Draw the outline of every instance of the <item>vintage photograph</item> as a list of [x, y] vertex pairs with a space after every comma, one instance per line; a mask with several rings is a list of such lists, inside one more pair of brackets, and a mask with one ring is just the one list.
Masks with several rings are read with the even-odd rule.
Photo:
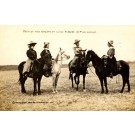
[[0, 63], [0, 111], [134, 111], [135, 109], [135, 37], [134, 39], [135, 31], [135, 26], [133, 25], [91, 25], [26, 25], [18, 26], [0, 25], [0, 54], [1, 58]]

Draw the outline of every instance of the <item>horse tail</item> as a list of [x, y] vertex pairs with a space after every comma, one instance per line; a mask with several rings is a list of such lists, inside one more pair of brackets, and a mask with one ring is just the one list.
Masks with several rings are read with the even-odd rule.
[[19, 78], [18, 82], [21, 83], [21, 82], [23, 78], [23, 72], [24, 64], [27, 62], [24, 61], [22, 62], [18, 65]]
[[129, 81], [130, 71], [130, 67], [128, 63], [127, 64], [127, 78]]
[[127, 71], [127, 76], [129, 79], [130, 72], [130, 68], [128, 64]]
[[123, 73], [124, 73], [127, 80], [129, 80], [130, 72], [130, 67], [128, 63], [122, 60], [120, 62], [123, 67]]

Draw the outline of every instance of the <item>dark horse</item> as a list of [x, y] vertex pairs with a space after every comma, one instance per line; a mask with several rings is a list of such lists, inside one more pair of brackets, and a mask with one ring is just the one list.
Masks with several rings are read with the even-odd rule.
[[[37, 85], [36, 85], [38, 82], [38, 95], [41, 95], [40, 87], [41, 83], [42, 76], [45, 75], [47, 77], [49, 77], [49, 70], [47, 69], [50, 69], [46, 67], [49, 67], [51, 64], [51, 58], [49, 54], [47, 54], [44, 59], [40, 58], [36, 60], [34, 60], [33, 64], [32, 71], [31, 71], [33, 76], [32, 76], [34, 84], [34, 90], [33, 95], [35, 96], [37, 93]], [[21, 91], [22, 93], [26, 93], [25, 86], [25, 82], [27, 79], [27, 77], [30, 77], [28, 73], [28, 76], [24, 76], [23, 73], [24, 64], [27, 62], [24, 61], [20, 63], [18, 67], [19, 74], [20, 76], [19, 81], [21, 85]]]
[[[88, 64], [91, 60], [92, 62], [92, 63], [95, 69], [95, 71], [100, 81], [101, 85], [101, 93], [104, 93], [103, 81], [105, 86], [106, 90], [106, 93], [108, 93], [107, 82], [107, 77], [109, 77], [109, 75], [106, 68], [105, 68], [103, 59], [102, 59], [99, 57], [98, 56], [94, 51], [90, 50], [87, 53], [86, 57]], [[119, 74], [121, 75], [123, 80], [123, 84], [122, 88], [120, 92], [123, 93], [124, 88], [126, 83], [127, 83], [128, 87], [128, 92], [130, 92], [129, 74], [129, 64], [126, 62], [122, 60], [118, 61], [117, 62], [117, 70], [115, 74], [113, 75], [115, 76]]]
[[[81, 51], [82, 53], [81, 57], [80, 55], [77, 61], [76, 67], [71, 67], [71, 62], [70, 60], [68, 67], [69, 65], [69, 73], [70, 71], [69, 75], [69, 79], [71, 79], [72, 83], [72, 89], [74, 87], [74, 83], [73, 80], [74, 80], [77, 86], [76, 90], [78, 91], [78, 87], [80, 82], [80, 75], [83, 75], [83, 90], [85, 90], [85, 80], [87, 68], [87, 62], [85, 58], [85, 51], [87, 50], [83, 50]], [[73, 74], [75, 74], [74, 78], [73, 75]]]

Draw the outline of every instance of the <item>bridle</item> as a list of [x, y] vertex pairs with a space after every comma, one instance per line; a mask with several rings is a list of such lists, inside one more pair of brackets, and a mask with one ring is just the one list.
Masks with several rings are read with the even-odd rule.
[[[66, 52], [62, 51], [61, 50], [63, 49], [60, 49], [60, 51], [59, 53], [62, 53], [61, 54], [60, 60], [57, 61], [64, 61], [63, 58], [66, 58], [66, 60], [70, 58], [71, 57], [64, 53]], [[58, 53], [58, 57], [59, 55]]]

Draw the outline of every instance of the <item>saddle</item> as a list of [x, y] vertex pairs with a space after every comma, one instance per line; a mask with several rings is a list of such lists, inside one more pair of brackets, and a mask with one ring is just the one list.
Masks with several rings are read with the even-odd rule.
[[[110, 65], [109, 66], [110, 62], [109, 64], [110, 61], [108, 60], [110, 60], [108, 56], [104, 55], [101, 57], [101, 58], [104, 69], [107, 70], [107, 69]], [[116, 68], [116, 72], [119, 72], [121, 70], [122, 66], [120, 62], [118, 61], [116, 61], [116, 67], [113, 68]]]
[[32, 73], [33, 68], [33, 64], [34, 66], [33, 61], [30, 66], [30, 68], [29, 72], [24, 73], [24, 76], [32, 78], [33, 76], [33, 71]]
[[43, 70], [44, 72], [44, 76], [48, 77], [52, 76], [52, 65], [50, 65], [44, 64]]
[[[78, 57], [78, 58], [73, 64], [71, 60], [70, 67], [76, 69], [78, 65], [80, 66], [81, 61], [81, 57]], [[71, 65], [71, 63], [72, 63], [72, 64]]]
[[106, 68], [108, 63], [108, 56], [104, 55], [101, 57], [101, 58], [103, 65], [104, 68]]

